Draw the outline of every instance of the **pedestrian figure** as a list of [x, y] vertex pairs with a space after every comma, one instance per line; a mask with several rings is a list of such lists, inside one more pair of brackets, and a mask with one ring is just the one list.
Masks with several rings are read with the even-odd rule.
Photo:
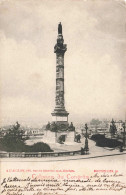
[[121, 144], [120, 148], [120, 152], [123, 152], [123, 146]]

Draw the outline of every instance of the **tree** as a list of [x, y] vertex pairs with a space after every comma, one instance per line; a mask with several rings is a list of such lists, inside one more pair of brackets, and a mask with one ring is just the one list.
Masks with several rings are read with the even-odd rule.
[[19, 150], [20, 152], [20, 148], [24, 147], [25, 146], [24, 141], [27, 139], [23, 136], [24, 132], [20, 129], [20, 125], [17, 121], [15, 125], [14, 124], [12, 128], [8, 129], [8, 131], [4, 137], [0, 140], [1, 144], [0, 147], [1, 145], [2, 150], [9, 151], [13, 151], [13, 150], [17, 151]]
[[111, 137], [115, 135], [117, 131], [117, 129], [114, 121], [113, 118], [111, 122], [110, 129]]
[[25, 140], [28, 138], [25, 138], [24, 134], [25, 133], [21, 130], [20, 125], [17, 121], [16, 123], [12, 128], [8, 129], [8, 131], [5, 136], [1, 139], [0, 140], [0, 150], [10, 152], [51, 152], [54, 150], [51, 150], [50, 146], [47, 144], [42, 142], [34, 144], [29, 146], [25, 144]]

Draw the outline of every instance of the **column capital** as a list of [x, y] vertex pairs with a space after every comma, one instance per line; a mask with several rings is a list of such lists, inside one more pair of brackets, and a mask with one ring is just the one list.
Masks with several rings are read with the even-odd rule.
[[60, 53], [64, 54], [67, 50], [67, 45], [65, 44], [61, 45], [57, 44], [54, 46], [54, 53]]

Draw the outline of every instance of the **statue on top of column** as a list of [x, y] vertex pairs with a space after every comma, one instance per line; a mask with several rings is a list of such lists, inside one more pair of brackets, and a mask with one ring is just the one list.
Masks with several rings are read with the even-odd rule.
[[58, 34], [61, 34], [62, 36], [62, 28], [61, 21], [58, 25]]
[[54, 47], [54, 53], [65, 53], [67, 49], [67, 48], [66, 44], [62, 44], [64, 43], [64, 41], [62, 33], [62, 26], [61, 21], [58, 25], [58, 30], [57, 43]]

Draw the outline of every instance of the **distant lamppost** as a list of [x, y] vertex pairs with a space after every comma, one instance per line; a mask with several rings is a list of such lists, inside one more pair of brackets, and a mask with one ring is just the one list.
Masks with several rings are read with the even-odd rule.
[[124, 131], [123, 134], [123, 146], [125, 149], [125, 123], [124, 121], [123, 126]]
[[81, 133], [83, 137], [84, 135], [84, 129], [81, 129]]
[[88, 144], [88, 133], [87, 132], [88, 128], [86, 123], [85, 126], [85, 131], [86, 129], [85, 138], [85, 144], [84, 151], [87, 153], [89, 151]]

